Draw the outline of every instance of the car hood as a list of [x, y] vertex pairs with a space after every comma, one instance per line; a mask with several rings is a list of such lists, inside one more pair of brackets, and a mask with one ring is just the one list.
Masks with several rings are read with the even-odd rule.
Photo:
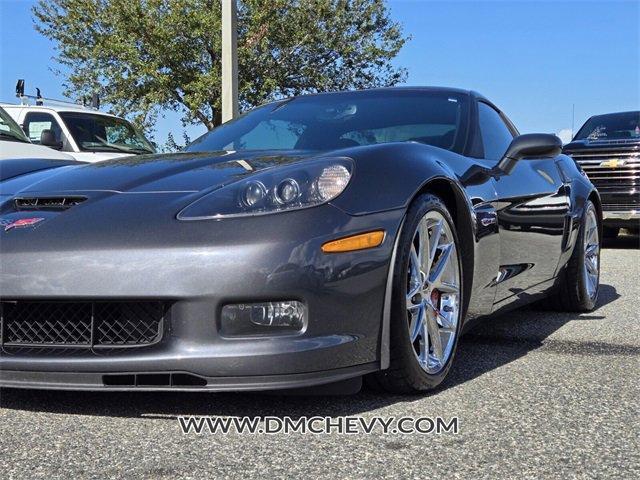
[[0, 142], [0, 159], [46, 159], [69, 160], [74, 160], [74, 158], [67, 154], [48, 147], [24, 142], [8, 141], [4, 140]]
[[72, 152], [73, 157], [80, 161], [92, 163], [106, 160], [119, 158], [133, 156], [134, 154], [127, 153], [105, 152], [81, 151], [83, 152]]
[[[211, 152], [185, 153], [124, 157], [73, 167], [68, 167], [54, 170], [48, 175], [34, 176], [31, 184], [26, 177], [20, 183], [20, 193], [32, 192], [36, 193], [105, 191], [129, 193], [158, 192], [194, 192], [215, 188], [268, 168], [291, 163], [314, 155], [310, 152], [276, 152], [272, 151], [236, 152]], [[0, 184], [0, 192], [6, 195], [19, 193], [16, 191], [9, 191]]]
[[0, 159], [0, 182], [9, 179], [23, 175], [27, 175], [35, 172], [53, 169], [66, 166], [80, 165], [81, 163], [74, 160], [32, 158], [18, 159]]
[[568, 154], [576, 152], [584, 152], [605, 150], [608, 151], [635, 151], [640, 150], [640, 139], [625, 139], [621, 140], [597, 140], [593, 141], [585, 140], [575, 140], [563, 146], [563, 153]]

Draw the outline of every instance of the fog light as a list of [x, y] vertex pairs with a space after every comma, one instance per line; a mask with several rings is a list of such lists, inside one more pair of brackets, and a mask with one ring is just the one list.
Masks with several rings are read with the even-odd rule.
[[231, 304], [223, 306], [221, 317], [221, 334], [227, 335], [279, 334], [300, 332], [306, 327], [306, 310], [303, 303], [296, 301], [278, 301], [274, 302]]

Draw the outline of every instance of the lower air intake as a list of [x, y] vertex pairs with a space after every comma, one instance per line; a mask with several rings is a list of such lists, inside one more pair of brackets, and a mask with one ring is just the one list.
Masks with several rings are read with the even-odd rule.
[[168, 308], [167, 303], [151, 301], [83, 302], [66, 301], [62, 302], [2, 301], [0, 305], [0, 319], [1, 343], [3, 347], [45, 347], [110, 348], [140, 346], [155, 344], [161, 340]]
[[146, 373], [144, 374], [108, 374], [103, 376], [103, 384], [108, 387], [173, 387], [177, 388], [184, 387], [202, 387], [207, 385], [207, 381], [201, 377], [187, 373]]

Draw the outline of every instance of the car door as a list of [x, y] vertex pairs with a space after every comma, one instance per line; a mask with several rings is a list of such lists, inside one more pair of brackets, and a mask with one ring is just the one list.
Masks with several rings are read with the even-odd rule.
[[[553, 158], [518, 161], [511, 174], [498, 176], [493, 180], [498, 198], [495, 206], [497, 211], [500, 241], [500, 267], [497, 279], [496, 308], [501, 307], [548, 288], [549, 280], [554, 278], [560, 255], [568, 212], [567, 192], [559, 170]], [[490, 104], [480, 101], [478, 105], [478, 118], [485, 160], [497, 163], [505, 152], [517, 132], [503, 114]]]
[[22, 123], [23, 129], [27, 135], [34, 144], [40, 144], [41, 135], [43, 130], [52, 130], [54, 134], [56, 141], [62, 142], [62, 146], [61, 150], [66, 151], [70, 151], [71, 149], [67, 138], [60, 124], [52, 114], [44, 111], [30, 111], [25, 114], [24, 119]]

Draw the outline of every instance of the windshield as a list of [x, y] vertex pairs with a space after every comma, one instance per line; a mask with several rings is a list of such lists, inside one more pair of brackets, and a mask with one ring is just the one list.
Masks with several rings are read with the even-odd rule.
[[60, 117], [62, 118], [80, 150], [95, 152], [116, 151], [126, 153], [154, 153], [155, 150], [142, 134], [135, 129], [130, 123], [123, 119], [102, 115], [79, 112], [59, 112]]
[[186, 151], [246, 150], [328, 150], [383, 143], [416, 141], [461, 153], [466, 138], [468, 102], [467, 95], [449, 92], [434, 92], [414, 90], [389, 90], [385, 91], [369, 91], [303, 96], [257, 108], [221, 126], [197, 139], [187, 147]]
[[610, 140], [633, 139], [640, 139], [640, 111], [635, 111], [594, 116], [588, 120], [578, 132], [573, 140]]
[[15, 141], [29, 143], [31, 143], [23, 131], [20, 127], [5, 110], [0, 107], [0, 140], [9, 141]]

